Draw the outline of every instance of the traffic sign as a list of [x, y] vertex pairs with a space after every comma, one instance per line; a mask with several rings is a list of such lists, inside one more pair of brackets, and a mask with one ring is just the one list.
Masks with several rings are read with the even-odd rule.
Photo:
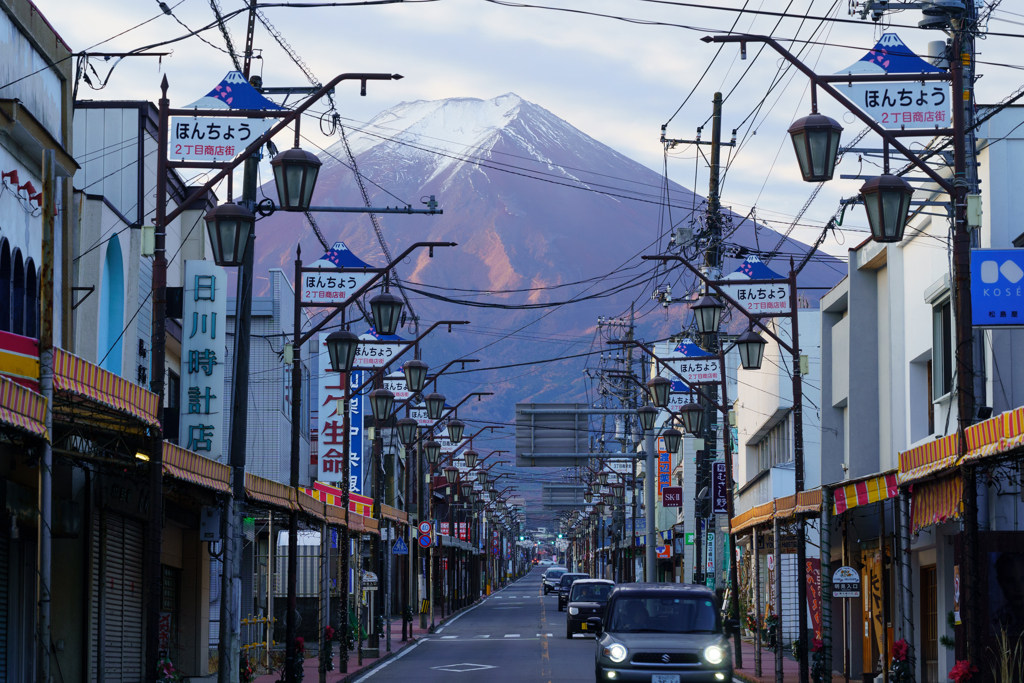
[[422, 535], [431, 535], [433, 530], [431, 522], [427, 521], [421, 521], [418, 526], [419, 533]]
[[399, 537], [394, 544], [392, 548], [392, 554], [399, 555], [409, 555], [409, 549], [407, 545], [403, 539]]
[[431, 536], [429, 535], [420, 535], [418, 539], [418, 543], [421, 547], [426, 548], [431, 547], [432, 543]]

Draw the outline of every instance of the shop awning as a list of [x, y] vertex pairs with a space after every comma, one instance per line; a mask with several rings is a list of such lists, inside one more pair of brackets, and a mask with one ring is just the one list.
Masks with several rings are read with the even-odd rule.
[[963, 482], [959, 472], [943, 478], [914, 484], [912, 489], [911, 508], [911, 531], [915, 534], [929, 526], [959, 518], [962, 511]]
[[899, 484], [896, 470], [845, 484], [836, 485], [833, 491], [834, 502], [833, 513], [837, 515], [855, 507], [869, 504], [895, 497], [899, 494]]
[[[325, 508], [324, 515], [329, 524], [345, 525], [345, 515], [343, 505], [342, 490], [316, 482], [313, 488], [301, 488], [302, 495], [322, 503]], [[364, 531], [370, 533], [378, 533], [378, 521], [368, 516], [361, 515], [360, 511], [365, 510], [368, 514], [372, 509], [372, 500], [359, 495], [349, 493], [349, 513], [348, 517], [350, 531]]]
[[39, 377], [40, 373], [39, 344], [37, 339], [0, 330], [0, 374], [38, 393], [40, 392]]
[[959, 443], [957, 434], [952, 434], [900, 453], [899, 458], [899, 470], [898, 479], [900, 484], [909, 483], [925, 477], [937, 474], [956, 465]]
[[290, 511], [297, 508], [296, 494], [295, 489], [275, 481], [256, 476], [250, 473], [246, 473], [246, 484], [245, 488], [247, 497], [256, 502], [286, 511]]
[[381, 505], [381, 513], [382, 517], [398, 523], [404, 524], [408, 524], [408, 513], [387, 505]]
[[163, 464], [164, 472], [174, 478], [190, 482], [221, 493], [230, 493], [230, 467], [206, 457], [165, 441], [163, 441]]
[[0, 422], [21, 431], [43, 439], [50, 440], [45, 425], [46, 400], [43, 396], [28, 389], [5, 377], [0, 376]]
[[753, 507], [731, 519], [732, 534], [760, 525], [772, 520], [775, 510], [775, 501], [769, 501], [769, 502]]
[[73, 411], [79, 419], [78, 411], [86, 411], [89, 421], [122, 432], [127, 426], [122, 418], [110, 415], [108, 409], [120, 414], [129, 416], [149, 427], [159, 426], [157, 414], [159, 397], [146, 389], [63, 350], [54, 348], [54, 390], [55, 394], [54, 415]]

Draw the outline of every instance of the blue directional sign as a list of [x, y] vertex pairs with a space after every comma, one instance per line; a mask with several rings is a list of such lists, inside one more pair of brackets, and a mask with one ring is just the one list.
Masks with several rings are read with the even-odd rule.
[[399, 537], [394, 544], [392, 548], [392, 554], [399, 555], [409, 555], [409, 549], [407, 545], [403, 539]]
[[1024, 254], [1024, 250], [1014, 249], [973, 249], [971, 260], [971, 287], [972, 323], [974, 327], [993, 328], [1024, 327]]

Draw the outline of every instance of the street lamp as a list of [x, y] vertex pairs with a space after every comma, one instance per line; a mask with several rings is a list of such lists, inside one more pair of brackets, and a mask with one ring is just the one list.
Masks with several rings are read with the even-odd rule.
[[205, 220], [215, 262], [219, 266], [235, 267], [242, 264], [249, 239], [254, 227], [255, 215], [245, 207], [229, 202], [217, 206], [206, 214]]
[[904, 229], [908, 216], [911, 198], [915, 190], [901, 177], [885, 173], [865, 182], [860, 191], [866, 209], [873, 240], [879, 242], [900, 242], [903, 238]]
[[605, 503], [602, 501], [594, 504], [594, 508], [598, 515], [603, 515], [605, 507]]
[[447, 427], [450, 441], [454, 444], [461, 442], [463, 436], [465, 425], [466, 424], [456, 418], [449, 421]]
[[680, 411], [684, 427], [687, 431], [696, 436], [700, 434], [704, 413], [703, 407], [699, 404], [694, 402], [683, 405]]
[[440, 454], [441, 444], [432, 439], [424, 444], [424, 452], [428, 463], [432, 468], [438, 464]]
[[792, 140], [803, 179], [807, 182], [822, 182], [831, 180], [834, 174], [842, 128], [839, 123], [828, 117], [815, 112], [794, 122], [788, 130]]
[[358, 337], [352, 332], [345, 330], [339, 330], [329, 334], [326, 340], [331, 367], [334, 372], [350, 372], [353, 366], [359, 343]]
[[390, 417], [394, 401], [394, 395], [391, 391], [382, 388], [372, 390], [369, 394], [369, 401], [371, 405], [371, 410], [375, 420], [385, 420]]
[[584, 493], [584, 498], [586, 503], [591, 503], [593, 498], [593, 494], [591, 490], [586, 490]]
[[434, 392], [426, 396], [425, 401], [428, 418], [434, 421], [440, 420], [444, 408], [445, 398], [441, 393]]
[[672, 427], [662, 432], [662, 436], [665, 442], [666, 450], [670, 453], [674, 453], [678, 452], [679, 447], [682, 437], [682, 433]]
[[668, 378], [657, 376], [651, 378], [646, 385], [655, 406], [659, 408], [664, 408], [668, 406], [671, 387], [671, 382]]
[[599, 472], [597, 475], [598, 481], [602, 486], [608, 484], [609, 472]]
[[271, 161], [279, 198], [279, 208], [286, 211], [308, 211], [317, 177], [322, 164], [316, 155], [296, 147], [277, 154]]
[[458, 476], [459, 472], [458, 468], [453, 466], [449, 466], [444, 469], [444, 473], [448, 484], [454, 484], [458, 480]]
[[716, 334], [719, 329], [721, 318], [721, 314], [724, 309], [724, 305], [715, 298], [709, 295], [705, 294], [698, 302], [691, 307], [695, 317], [695, 321], [697, 329], [700, 334]]
[[594, 494], [599, 494], [601, 490], [601, 483], [596, 481], [591, 484], [591, 492]]
[[643, 406], [637, 410], [638, 418], [641, 429], [646, 432], [647, 431], [653, 430], [655, 421], [658, 414], [658, 409], [650, 406]]
[[378, 335], [386, 336], [393, 335], [397, 332], [403, 306], [403, 301], [392, 293], [385, 291], [371, 298], [370, 305], [374, 323], [374, 327]]
[[764, 349], [767, 343], [759, 334], [750, 329], [737, 338], [736, 345], [738, 349], [740, 357], [741, 365], [744, 369], [751, 370], [759, 370], [762, 364]]
[[484, 470], [477, 471], [477, 479], [480, 484], [486, 487], [487, 482], [489, 477], [488, 472]]
[[403, 370], [406, 381], [407, 389], [414, 394], [420, 393], [425, 386], [428, 368], [427, 364], [417, 359], [413, 359], [406, 362], [403, 366]]
[[473, 486], [471, 482], [467, 481], [463, 481], [460, 485], [462, 496], [469, 500], [473, 491]]
[[396, 426], [401, 443], [407, 448], [413, 445], [416, 439], [419, 425], [415, 419], [409, 418], [403, 418], [397, 421]]
[[624, 495], [624, 491], [625, 487], [623, 483], [617, 483], [612, 485], [613, 496], [617, 499], [621, 499]]
[[472, 469], [476, 467], [477, 462], [479, 453], [471, 449], [468, 449], [464, 454], [464, 456], [467, 468]]

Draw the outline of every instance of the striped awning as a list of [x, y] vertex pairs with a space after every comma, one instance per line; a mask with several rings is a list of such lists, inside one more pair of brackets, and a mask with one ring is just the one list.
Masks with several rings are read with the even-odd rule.
[[[316, 482], [313, 488], [300, 488], [301, 495], [320, 502], [326, 507], [324, 514], [328, 523], [345, 525], [345, 517], [341, 490]], [[349, 493], [349, 527], [351, 531], [365, 531], [371, 533], [378, 533], [378, 521], [360, 512], [364, 510], [368, 513], [372, 510], [372, 500], [363, 496]]]
[[406, 512], [390, 506], [381, 504], [381, 513], [382, 517], [402, 524], [408, 524], [408, 513]]
[[174, 478], [190, 482], [221, 493], [230, 493], [230, 467], [206, 457], [165, 441], [163, 441], [163, 464], [164, 472]]
[[75, 402], [94, 402], [134, 418], [149, 426], [159, 426], [157, 414], [159, 402], [159, 396], [113, 373], [99, 367], [61, 349], [54, 348], [54, 392], [68, 395]]
[[836, 486], [833, 491], [834, 502], [833, 509], [833, 514], [841, 514], [852, 508], [896, 497], [899, 493], [899, 484], [896, 472], [892, 471], [858, 481]]
[[958, 472], [943, 478], [914, 484], [912, 488], [911, 507], [911, 531], [915, 534], [929, 526], [959, 518], [962, 511], [963, 480]]
[[901, 484], [907, 483], [942, 472], [955, 466], [958, 455], [959, 439], [958, 434], [951, 434], [919, 446], [899, 454], [899, 464], [898, 479]]
[[250, 473], [246, 473], [246, 482], [245, 486], [247, 497], [257, 502], [283, 510], [288, 511], [298, 509], [297, 498], [295, 489], [275, 481], [256, 476]]
[[766, 523], [772, 519], [775, 513], [775, 501], [769, 501], [769, 502], [753, 507], [731, 519], [732, 534], [743, 530]]
[[6, 377], [0, 376], [0, 421], [9, 426], [37, 437], [49, 440], [49, 436], [45, 425], [46, 405], [46, 398]]
[[40, 389], [39, 381], [40, 373], [39, 343], [37, 339], [8, 332], [0, 331], [0, 374], [27, 388], [39, 393]]

